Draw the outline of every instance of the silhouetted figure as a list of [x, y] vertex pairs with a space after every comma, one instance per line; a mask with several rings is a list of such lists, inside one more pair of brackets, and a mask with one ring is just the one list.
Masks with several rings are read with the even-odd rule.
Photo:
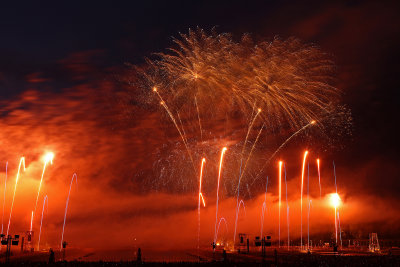
[[247, 253], [249, 253], [249, 239], [247, 237]]
[[223, 256], [223, 261], [226, 262], [227, 262], [227, 254], [225, 249], [223, 249], [223, 254], [222, 252]]
[[142, 249], [138, 248], [137, 257], [137, 262], [140, 263], [142, 262], [141, 250]]
[[274, 253], [275, 263], [276, 267], [278, 264], [278, 254], [276, 249], [274, 249]]
[[338, 248], [337, 244], [334, 244], [333, 249], [334, 252], [338, 252]]
[[49, 264], [53, 264], [55, 261], [55, 254], [53, 250], [51, 249], [53, 248], [50, 248], [49, 253]]
[[214, 252], [216, 248], [216, 243], [214, 242], [212, 242], [212, 247]]

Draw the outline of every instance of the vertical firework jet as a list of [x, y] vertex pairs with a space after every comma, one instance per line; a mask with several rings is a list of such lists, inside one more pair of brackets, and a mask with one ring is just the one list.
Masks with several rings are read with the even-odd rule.
[[7, 178], [8, 166], [8, 162], [6, 162], [6, 173], [4, 185], [4, 190], [3, 195], [4, 193], [3, 202], [2, 215], [2, 219], [1, 234], [3, 234], [3, 229], [4, 213], [5, 206], [6, 194], [6, 188]]
[[334, 213], [335, 229], [336, 245], [337, 243], [338, 236], [337, 225], [337, 209], [340, 204], [341, 198], [340, 200], [340, 196], [336, 193], [334, 193], [330, 195], [330, 202], [331, 204], [334, 208]]
[[31, 216], [30, 228], [30, 232], [32, 232], [33, 221], [34, 211], [32, 211]]
[[320, 170], [320, 162], [319, 158], [315, 161], [317, 161], [318, 177], [319, 181], [320, 197], [321, 199], [322, 193], [321, 185]]
[[199, 188], [198, 205], [198, 249], [199, 249], [200, 231], [200, 213], [201, 199], [203, 202], [204, 207], [205, 205], [205, 203], [204, 198], [202, 194], [202, 180], [204, 164], [206, 160], [204, 157], [201, 162], [200, 172], [199, 183]]
[[44, 164], [42, 172], [41, 179], [39, 185], [36, 201], [35, 203], [34, 214], [36, 214], [37, 205], [39, 197], [42, 184], [45, 171], [46, 167], [47, 164], [50, 163], [52, 164], [53, 163], [54, 153], [50, 152], [48, 152], [44, 157]]
[[307, 250], [309, 250], [309, 231], [310, 215], [310, 206], [309, 183], [309, 162], [307, 165], [307, 196], [308, 209], [307, 226]]
[[335, 228], [336, 244], [337, 245], [338, 238], [337, 225], [337, 208], [340, 202], [340, 198], [337, 192], [337, 186], [336, 171], [335, 164], [333, 160], [333, 166], [335, 182], [335, 189], [336, 193], [335, 197], [336, 199], [334, 200], [335, 204], [334, 203], [335, 209]]
[[69, 200], [72, 186], [74, 179], [74, 177], [77, 184], [77, 175], [78, 174], [74, 173], [71, 179], [70, 186], [67, 199], [66, 201], [66, 205], [65, 209], [63, 225], [62, 232], [61, 240], [60, 245], [60, 251], [62, 250], [62, 246], [64, 234], [66, 219], [68, 207]]
[[279, 220], [278, 225], [278, 245], [280, 248], [280, 232], [281, 214], [281, 187], [282, 169], [282, 161], [279, 161], [279, 197], [278, 214], [279, 214], [278, 219]]
[[301, 215], [301, 245], [301, 249], [303, 249], [303, 244], [302, 233], [303, 229], [302, 225], [302, 221], [303, 211], [302, 213], [303, 207], [303, 187], [304, 179], [305, 165], [306, 159], [308, 152], [309, 151], [305, 151], [303, 159], [302, 169], [301, 182]]
[[290, 248], [290, 232], [289, 215], [289, 206], [288, 199], [287, 186], [286, 171], [286, 167], [284, 163], [285, 180], [286, 197], [287, 217], [286, 215], [287, 219], [287, 228], [288, 240], [287, 245], [288, 251]]
[[309, 224], [310, 220], [310, 215], [312, 200], [309, 200], [308, 203], [308, 226], [307, 230], [308, 232], [308, 237], [307, 250], [310, 250], [310, 228]]
[[22, 165], [25, 172], [25, 158], [23, 157], [21, 157], [20, 160], [17, 174], [15, 184], [13, 196], [10, 211], [10, 213], [8, 225], [6, 235], [7, 237], [9, 234], [9, 232], [12, 215], [13, 208], [15, 197], [17, 187], [20, 174], [20, 170]]
[[267, 192], [268, 186], [268, 177], [267, 175], [266, 188], [266, 189], [264, 197], [264, 201], [262, 206], [261, 219], [261, 229], [260, 236], [262, 240], [263, 235], [263, 231], [264, 215], [267, 208], [266, 203]]
[[43, 200], [43, 204], [41, 218], [40, 226], [39, 230], [38, 243], [37, 250], [40, 251], [40, 243], [41, 237], [42, 225], [44, 212], [45, 204], [47, 204], [47, 209], [48, 207], [48, 199], [47, 195], [46, 195]]
[[340, 243], [341, 245], [340, 246], [342, 247], [342, 238], [341, 231], [340, 220], [339, 211], [337, 211], [337, 218], [338, 222], [339, 232]]
[[218, 178], [217, 183], [217, 187], [216, 204], [216, 215], [215, 224], [214, 239], [214, 243], [215, 245], [216, 241], [217, 235], [216, 237], [217, 231], [217, 226], [218, 214], [218, 210], [219, 192], [220, 180], [222, 168], [223, 158], [225, 153], [227, 149], [228, 148], [224, 147], [223, 148], [221, 152], [219, 167]]

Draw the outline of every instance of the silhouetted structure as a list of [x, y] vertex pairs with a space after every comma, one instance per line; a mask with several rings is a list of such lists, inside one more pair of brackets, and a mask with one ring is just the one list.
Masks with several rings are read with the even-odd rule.
[[142, 263], [142, 261], [141, 248], [138, 248], [137, 257], [137, 261], [138, 263]]

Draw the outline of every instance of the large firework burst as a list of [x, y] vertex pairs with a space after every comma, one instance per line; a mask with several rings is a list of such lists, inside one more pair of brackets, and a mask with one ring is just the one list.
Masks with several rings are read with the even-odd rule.
[[[238, 145], [236, 155], [242, 161], [244, 156], [248, 160], [262, 130], [269, 135], [278, 133], [287, 137], [292, 133], [304, 128], [312, 122], [323, 131], [329, 125], [340, 101], [340, 91], [333, 86], [334, 64], [327, 55], [314, 45], [306, 44], [295, 38], [283, 40], [278, 38], [268, 41], [255, 42], [248, 35], [244, 35], [239, 41], [235, 41], [230, 34], [218, 34], [213, 30], [209, 35], [203, 29], [197, 29], [173, 39], [174, 45], [163, 53], [156, 53], [152, 59], [147, 59], [144, 67], [136, 68], [137, 84], [149, 92], [155, 92], [153, 99], [157, 100], [173, 122], [179, 133], [192, 164], [207, 154], [215, 154], [221, 147], [210, 148], [210, 143], [217, 143], [216, 139], [244, 141], [243, 145]], [[241, 129], [243, 135], [238, 138], [237, 131], [232, 129]], [[253, 139], [253, 146], [247, 144]]]

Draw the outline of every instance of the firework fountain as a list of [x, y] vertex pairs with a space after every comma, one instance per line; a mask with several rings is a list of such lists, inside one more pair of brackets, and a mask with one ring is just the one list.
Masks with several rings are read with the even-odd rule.
[[337, 211], [337, 218], [338, 222], [339, 234], [340, 245], [342, 248], [342, 240], [341, 229], [340, 220], [339, 211]]
[[322, 196], [321, 182], [320, 171], [320, 162], [319, 158], [316, 160], [317, 164], [318, 176], [319, 185], [320, 195], [320, 199]]
[[30, 228], [30, 232], [32, 232], [33, 222], [34, 211], [32, 211], [31, 214]]
[[307, 165], [307, 203], [308, 209], [307, 226], [307, 248], [308, 252], [310, 250], [309, 245], [309, 235], [310, 213], [310, 201], [309, 186], [309, 180], [310, 182], [309, 175], [309, 162]]
[[282, 161], [279, 161], [279, 196], [278, 213], [278, 247], [280, 247], [281, 239], [280, 240], [280, 236], [281, 230], [280, 232], [281, 216], [281, 187], [282, 169]]
[[37, 250], [40, 251], [40, 244], [42, 228], [43, 219], [45, 204], [47, 204], [47, 209], [48, 207], [48, 199], [47, 195], [46, 195], [43, 200], [43, 204], [41, 218], [39, 231], [38, 242]]
[[223, 158], [225, 153], [227, 149], [228, 148], [224, 147], [223, 148], [221, 151], [220, 161], [219, 166], [218, 176], [217, 185], [216, 202], [216, 216], [215, 223], [214, 240], [214, 244], [216, 243], [217, 233], [217, 229], [218, 211], [219, 191], [220, 181], [222, 168]]
[[262, 239], [263, 235], [263, 229], [264, 219], [265, 213], [267, 209], [267, 204], [266, 200], [267, 196], [268, 182], [268, 175], [267, 177], [266, 184], [266, 188], [264, 196], [264, 201], [262, 205], [261, 218], [261, 227], [260, 236]]
[[41, 177], [37, 194], [36, 202], [35, 203], [34, 214], [36, 214], [37, 205], [39, 197], [42, 184], [44, 176], [45, 170], [46, 170], [46, 166], [49, 162], [51, 164], [53, 163], [54, 153], [50, 152], [48, 152], [44, 157], [44, 164]]
[[287, 245], [288, 251], [290, 248], [290, 227], [289, 214], [289, 210], [288, 195], [287, 188], [286, 165], [284, 164], [285, 181], [286, 198], [286, 208], [287, 212], [286, 216], [287, 220], [287, 239], [288, 237]]
[[78, 174], [74, 173], [71, 179], [70, 186], [67, 199], [66, 201], [66, 205], [65, 209], [63, 225], [62, 232], [61, 240], [60, 245], [60, 251], [62, 250], [62, 246], [64, 235], [65, 226], [67, 213], [69, 200], [72, 186], [74, 180], [74, 178], [77, 184], [77, 175]]
[[300, 211], [301, 215], [301, 224], [300, 235], [301, 233], [300, 239], [301, 243], [300, 248], [303, 249], [303, 241], [302, 236], [303, 228], [302, 224], [303, 210], [303, 187], [304, 181], [305, 165], [306, 159], [308, 152], [309, 151], [305, 151], [303, 158], [302, 170], [301, 179], [301, 207]]
[[205, 207], [205, 201], [202, 192], [202, 180], [204, 164], [205, 164], [206, 160], [204, 157], [201, 162], [200, 172], [199, 181], [199, 188], [198, 205], [198, 248], [199, 250], [200, 236], [200, 229], [201, 219], [200, 214], [201, 202], [203, 202], [203, 206]]
[[9, 231], [11, 222], [13, 208], [15, 197], [17, 187], [19, 179], [21, 166], [23, 166], [23, 170], [25, 171], [25, 158], [23, 157], [21, 157], [20, 160], [17, 174], [15, 184], [12, 201], [10, 210], [10, 214], [8, 224], [6, 235], [7, 236], [9, 235]]

